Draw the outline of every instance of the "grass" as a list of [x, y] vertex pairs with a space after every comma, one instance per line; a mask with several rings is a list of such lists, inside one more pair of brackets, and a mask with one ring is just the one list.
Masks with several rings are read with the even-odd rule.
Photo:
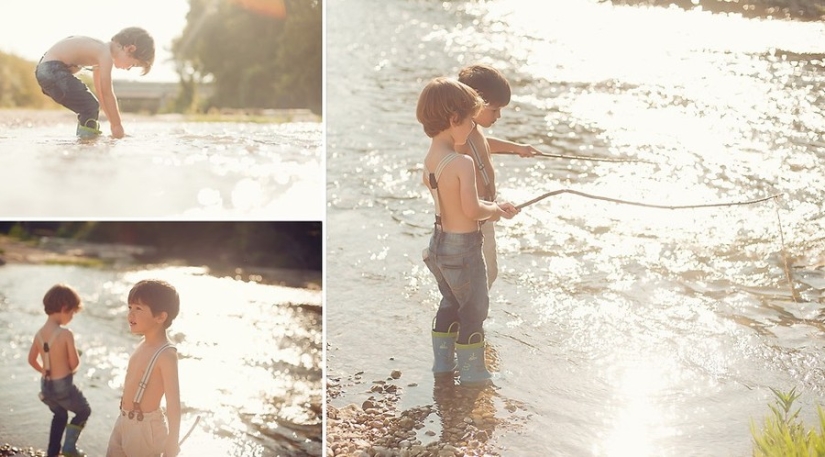
[[793, 405], [800, 395], [795, 388], [786, 393], [771, 388], [776, 398], [773, 404], [769, 404], [772, 413], [765, 418], [762, 430], [758, 430], [753, 422], [750, 429], [754, 439], [753, 457], [812, 457], [825, 456], [825, 414], [820, 406], [816, 406], [819, 419], [818, 430], [813, 429], [809, 430], [799, 417], [800, 409], [794, 410]]

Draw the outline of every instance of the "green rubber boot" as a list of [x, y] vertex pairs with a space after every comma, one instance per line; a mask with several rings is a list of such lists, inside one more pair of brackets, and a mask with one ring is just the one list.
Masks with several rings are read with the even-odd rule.
[[[458, 359], [459, 379], [461, 385], [469, 385], [486, 383], [490, 381], [493, 376], [487, 369], [484, 355], [485, 351], [485, 342], [482, 334], [477, 332], [472, 334], [468, 340], [468, 344], [455, 344], [455, 351]], [[473, 337], [478, 336], [480, 341], [472, 343]]]
[[88, 119], [85, 125], [78, 124], [76, 134], [80, 139], [92, 139], [97, 137], [103, 133], [99, 128], [100, 126], [98, 121], [94, 119]]
[[458, 323], [454, 322], [449, 327], [447, 332], [438, 332], [431, 330], [434, 358], [434, 364], [432, 370], [435, 376], [452, 375], [457, 367], [455, 352], [455, 343], [458, 333]]
[[86, 457], [85, 453], [77, 448], [76, 444], [83, 427], [77, 425], [69, 424], [66, 427], [64, 443], [62, 449], [62, 455], [65, 457]]

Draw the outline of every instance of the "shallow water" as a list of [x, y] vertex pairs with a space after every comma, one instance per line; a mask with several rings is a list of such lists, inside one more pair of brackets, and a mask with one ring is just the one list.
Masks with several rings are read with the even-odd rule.
[[[480, 60], [502, 70], [513, 85], [513, 100], [489, 134], [536, 145], [550, 153], [645, 161], [624, 163], [495, 156], [501, 198], [520, 204], [553, 189], [566, 188], [629, 201], [671, 205], [743, 201], [781, 193], [777, 202], [693, 210], [649, 209], [560, 194], [527, 207], [515, 220], [498, 223], [499, 277], [491, 292], [491, 313], [484, 326], [504, 376], [490, 401], [502, 426], [492, 430], [483, 450], [504, 455], [625, 456], [740, 456], [752, 454], [750, 424], [769, 414], [770, 388], [801, 389], [802, 416], [815, 424], [814, 404], [823, 403], [823, 311], [825, 300], [823, 189], [825, 185], [825, 117], [823, 111], [825, 24], [754, 20], [674, 9], [623, 7], [584, 0], [554, 2], [553, 14], [537, 14], [529, 1], [449, 2], [380, 2], [376, 0], [332, 0], [328, 8], [328, 280], [328, 373], [345, 378], [363, 370], [363, 380], [384, 379], [392, 369], [401, 369], [402, 409], [441, 402], [433, 389], [429, 327], [438, 299], [434, 282], [419, 257], [431, 231], [432, 203], [419, 178], [428, 141], [415, 117], [415, 102], [427, 80]], [[363, 386], [353, 386], [333, 401], [333, 405], [359, 404], [370, 395]], [[507, 402], [518, 402], [524, 409], [506, 409]], [[427, 427], [443, 428], [433, 415]], [[785, 274], [786, 256], [793, 280]]]
[[124, 115], [125, 138], [117, 140], [108, 136], [108, 123], [103, 123], [105, 135], [91, 142], [75, 139], [72, 113], [7, 112], [0, 112], [3, 128], [0, 140], [0, 214], [17, 217], [244, 218], [291, 220], [322, 220], [324, 215], [323, 194], [322, 128], [320, 123], [302, 122], [276, 124], [242, 123], [183, 122], [179, 118], [151, 117]]
[[35, 332], [45, 321], [41, 301], [46, 290], [58, 281], [73, 285], [79, 292], [86, 308], [69, 323], [82, 356], [75, 382], [90, 402], [93, 411], [79, 443], [89, 455], [104, 455], [116, 415], [129, 355], [141, 337], [129, 334], [125, 298], [131, 285], [143, 278], [159, 278], [174, 284], [181, 295], [181, 312], [169, 332], [178, 350], [182, 408], [181, 436], [186, 433], [199, 415], [200, 421], [183, 447], [181, 455], [284, 456], [321, 455], [321, 406], [322, 320], [320, 291], [267, 285], [210, 275], [203, 268], [169, 267], [124, 271], [112, 271], [66, 266], [8, 265], [0, 267], [0, 354], [6, 374], [0, 378], [0, 434], [4, 442], [46, 448], [51, 414], [37, 398], [39, 375], [27, 365], [27, 355]]

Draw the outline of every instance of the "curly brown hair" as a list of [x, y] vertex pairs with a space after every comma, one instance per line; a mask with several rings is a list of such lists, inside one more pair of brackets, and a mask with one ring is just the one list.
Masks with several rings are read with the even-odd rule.
[[474, 89], [454, 79], [443, 77], [432, 79], [423, 90], [419, 98], [416, 111], [417, 120], [423, 125], [425, 133], [431, 138], [468, 117], [475, 117], [483, 107], [484, 102]]
[[77, 292], [71, 287], [65, 284], [56, 284], [49, 289], [44, 296], [43, 300], [44, 310], [47, 315], [63, 312], [64, 309], [69, 311], [82, 309], [82, 302]]
[[151, 69], [155, 58], [155, 49], [154, 40], [150, 34], [144, 29], [137, 27], [127, 27], [112, 37], [112, 41], [124, 46], [134, 45], [135, 47], [132, 57], [140, 62], [139, 66], [143, 68], [142, 75], [146, 75]]

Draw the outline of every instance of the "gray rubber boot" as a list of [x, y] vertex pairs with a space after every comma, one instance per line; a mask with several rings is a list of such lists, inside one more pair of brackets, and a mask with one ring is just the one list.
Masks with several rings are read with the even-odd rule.
[[77, 449], [76, 443], [83, 428], [77, 425], [69, 424], [66, 427], [64, 443], [62, 449], [62, 455], [65, 457], [86, 457], [86, 454], [81, 450]]
[[[447, 332], [440, 332], [432, 331], [432, 339], [434, 358], [434, 364], [432, 370], [435, 376], [452, 375], [457, 368], [455, 352], [455, 341], [458, 334], [457, 329], [459, 323], [455, 322], [450, 325]], [[456, 331], [452, 331], [455, 326]]]
[[[487, 369], [484, 355], [485, 351], [485, 342], [481, 333], [474, 333], [470, 337], [467, 344], [455, 344], [455, 349], [458, 361], [459, 377], [460, 384], [465, 385], [479, 384], [488, 382], [493, 376]], [[473, 337], [479, 336], [480, 342], [472, 343]]]

